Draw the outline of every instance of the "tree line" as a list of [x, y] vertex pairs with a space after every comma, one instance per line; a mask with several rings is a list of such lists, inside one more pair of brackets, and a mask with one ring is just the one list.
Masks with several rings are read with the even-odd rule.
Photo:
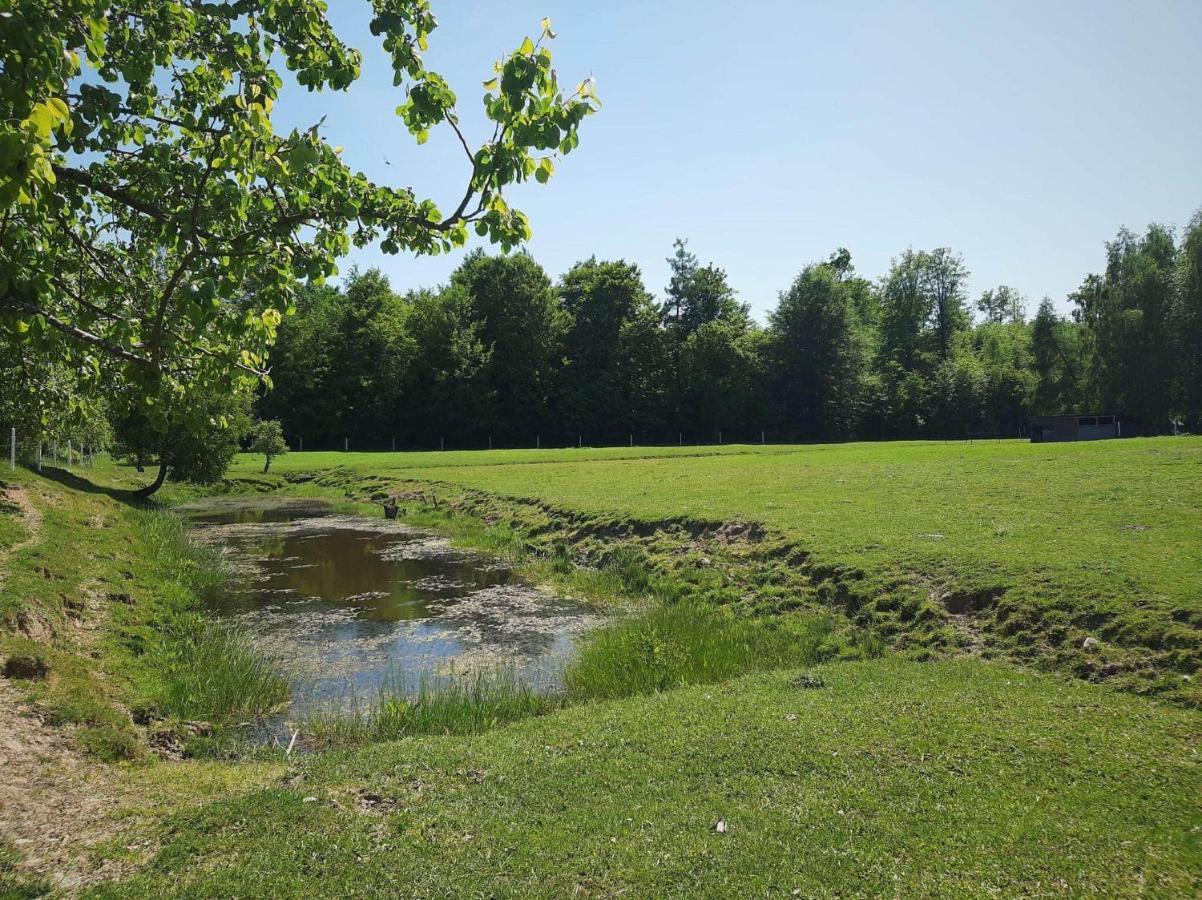
[[1202, 216], [1196, 216], [1178, 242], [1171, 229], [1153, 224], [1141, 236], [1124, 229], [1106, 247], [1104, 270], [1085, 277], [1064, 318], [1045, 297], [1030, 316], [1027, 298], [1004, 284], [970, 298], [965, 260], [951, 249], [905, 250], [876, 281], [857, 273], [845, 248], [802, 268], [760, 326], [718, 265], [702, 263], [681, 239], [668, 260], [671, 279], [658, 300], [647, 288], [637, 266], [622, 260], [583, 259], [555, 281], [529, 254], [469, 254], [442, 288], [396, 292], [378, 269], [352, 270], [342, 286], [305, 287], [299, 291], [296, 314], [282, 322], [272, 360], [273, 387], [257, 400], [260, 416], [279, 419], [293, 448], [464, 447], [677, 442], [878, 439], [1022, 434], [1031, 415], [1099, 411], [1126, 416], [1147, 431], [1202, 428]]

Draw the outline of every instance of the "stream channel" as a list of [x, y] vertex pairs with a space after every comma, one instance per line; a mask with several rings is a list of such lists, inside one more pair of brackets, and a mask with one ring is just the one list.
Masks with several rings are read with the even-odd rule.
[[373, 705], [383, 689], [406, 692], [474, 672], [510, 671], [539, 690], [558, 690], [576, 636], [601, 621], [599, 614], [585, 604], [562, 598], [521, 580], [501, 560], [453, 546], [447, 539], [396, 521], [337, 513], [329, 504], [310, 498], [213, 498], [184, 505], [180, 510], [192, 526], [195, 541], [217, 550], [234, 576], [208, 599], [213, 614], [250, 636], [261, 650], [278, 661], [291, 682], [290, 706], [266, 726], [277, 735], [311, 711]]

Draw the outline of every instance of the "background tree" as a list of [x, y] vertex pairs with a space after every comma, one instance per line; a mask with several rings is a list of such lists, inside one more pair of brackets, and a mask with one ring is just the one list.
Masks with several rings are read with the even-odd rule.
[[281, 323], [272, 359], [272, 389], [263, 393], [258, 403], [258, 415], [281, 420], [288, 435], [306, 442], [310, 449], [333, 446], [339, 433], [345, 434], [351, 424], [342, 419], [344, 399], [334, 386], [338, 371], [343, 365], [352, 365], [338, 339], [342, 335], [343, 299], [340, 289], [330, 285], [305, 285], [298, 290], [294, 313]]
[[533, 434], [548, 421], [552, 388], [552, 361], [559, 357], [566, 322], [545, 271], [526, 253], [492, 257], [474, 250], [452, 275], [450, 290], [463, 293], [473, 322], [478, 323], [477, 335], [488, 356], [479, 369], [479, 382], [494, 401], [473, 424], [468, 436], [475, 439], [492, 434], [510, 437]]
[[969, 273], [960, 255], [953, 252], [948, 248], [938, 248], [933, 252], [920, 254], [922, 286], [926, 295], [937, 349], [941, 358], [948, 358], [955, 336], [969, 327], [971, 319], [967, 306], [965, 284]]
[[18, 458], [28, 462], [36, 461], [39, 444], [48, 451], [55, 444], [65, 447], [68, 441], [77, 446], [84, 444], [97, 449], [106, 449], [111, 440], [106, 404], [92, 392], [80, 391], [76, 368], [66, 362], [39, 354], [28, 344], [0, 333], [0, 443], [7, 445], [13, 427], [17, 429]]
[[729, 319], [716, 319], [704, 323], [687, 336], [680, 350], [680, 367], [679, 428], [696, 440], [716, 442], [721, 431], [726, 441], [737, 435], [745, 440], [764, 425], [766, 379], [762, 367], [764, 346], [760, 329]]
[[696, 256], [687, 250], [687, 241], [679, 238], [674, 242], [675, 254], [667, 260], [671, 274], [663, 307], [665, 319], [676, 330], [682, 340], [707, 322], [723, 321], [745, 326], [750, 322], [748, 307], [738, 302], [736, 294], [728, 282], [725, 272], [713, 264], [701, 266]]
[[1176, 337], [1174, 366], [1177, 376], [1177, 409], [1192, 432], [1202, 432], [1202, 210], [1194, 215], [1182, 239], [1179, 254], [1177, 291], [1172, 328]]
[[976, 327], [970, 335], [973, 354], [978, 358], [981, 368], [979, 387], [981, 420], [977, 428], [984, 432], [1017, 436], [1022, 434], [1035, 388], [1032, 355], [1032, 328], [1021, 319], [1007, 315], [1002, 322], [986, 322]]
[[[678, 431], [692, 441], [757, 439], [760, 431], [793, 438], [963, 437], [969, 434], [1019, 435], [1031, 414], [1081, 412], [1098, 404], [1096, 329], [1058, 317], [1049, 299], [1027, 324], [1021, 294], [1003, 286], [984, 293], [984, 321], [972, 324], [962, 290], [963, 264], [951, 251], [906, 251], [877, 285], [855, 273], [849, 252], [843, 249], [799, 272], [761, 330], [749, 317], [730, 311], [685, 332], [699, 265], [685, 259], [668, 290], [679, 290], [681, 323], [672, 300], [658, 303], [646, 293], [636, 266], [620, 261], [582, 260], [555, 284], [526, 254], [504, 257], [469, 255], [448, 286], [396, 296], [379, 272], [353, 272], [341, 288], [303, 289], [296, 314], [282, 324], [276, 355], [277, 390], [260, 399], [260, 415], [280, 417], [286, 433], [327, 434], [326, 446], [341, 447], [344, 434], [360, 446], [388, 447], [391, 435], [403, 446], [485, 446], [489, 438], [512, 444], [588, 441], [675, 441]], [[1141, 326], [1147, 298], [1131, 286], [1161, 286], [1167, 293], [1170, 325], [1163, 331], [1169, 378], [1137, 385], [1134, 400], [1151, 391], [1170, 413], [1183, 416], [1197, 397], [1189, 366], [1197, 367], [1199, 234], [1196, 222], [1171, 255], [1121, 263], [1154, 278], [1092, 276], [1085, 287], [1107, 299], [1136, 296]], [[1109, 354], [1130, 352], [1143, 333], [1133, 328], [1112, 334]], [[951, 331], [945, 347], [940, 328]]]
[[559, 285], [559, 296], [566, 323], [563, 339], [563, 364], [557, 401], [557, 415], [570, 430], [594, 434], [632, 431], [636, 427], [637, 391], [631, 380], [640, 371], [631, 365], [633, 355], [626, 342], [634, 333], [630, 325], [651, 309], [651, 300], [643, 284], [638, 267], [623, 261], [600, 262], [594, 257], [573, 266], [562, 278]]
[[1172, 316], [1177, 280], [1177, 249], [1171, 232], [1162, 226], [1152, 225], [1141, 238], [1124, 228], [1107, 247], [1107, 265], [1104, 275], [1088, 277], [1072, 298], [1086, 344], [1088, 400], [1097, 410], [1111, 411], [1140, 419], [1153, 427], [1167, 424], [1173, 406], [1174, 366]]
[[151, 495], [169, 478], [209, 485], [220, 480], [240, 447], [241, 438], [249, 429], [253, 392], [248, 388], [234, 391], [189, 392], [187, 409], [182, 409], [174, 404], [157, 404], [152, 412], [139, 392], [132, 390], [114, 394], [110, 403], [116, 453], [158, 468], [154, 480], [142, 493]]
[[1034, 383], [1031, 412], [1038, 415], [1065, 413], [1077, 411], [1080, 401], [1079, 379], [1081, 374], [1080, 348], [1075, 326], [1060, 319], [1056, 314], [1051, 299], [1046, 297], [1041, 302], [1031, 330], [1031, 352]]
[[265, 459], [263, 472], [267, 473], [273, 458], [287, 453], [289, 449], [284, 437], [280, 422], [276, 420], [257, 420], [252, 426], [250, 433], [251, 442], [249, 452], [263, 454]]
[[1017, 290], [1006, 285], [1001, 285], [996, 288], [985, 290], [977, 302], [976, 307], [982, 314], [986, 323], [992, 324], [1013, 323], [1021, 323], [1025, 321], [1026, 307], [1026, 298]]
[[824, 263], [812, 264], [801, 271], [769, 317], [769, 350], [772, 367], [774, 399], [789, 423], [805, 439], [847, 437], [854, 429], [860, 382], [865, 359], [858, 327], [858, 311], [854, 302], [854, 273], [850, 265], [850, 256], [840, 252]]
[[414, 344], [414, 354], [396, 417], [410, 446], [438, 446], [445, 435], [463, 437], [478, 432], [480, 422], [495, 420], [493, 389], [483, 376], [491, 361], [491, 350], [484, 345], [481, 335], [482, 323], [475, 317], [471, 297], [461, 290], [445, 289], [438, 291], [422, 291], [409, 295], [408, 323]]

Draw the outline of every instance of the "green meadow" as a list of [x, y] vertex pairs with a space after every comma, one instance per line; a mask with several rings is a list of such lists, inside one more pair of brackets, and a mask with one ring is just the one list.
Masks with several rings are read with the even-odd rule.
[[[23, 863], [20, 845], [0, 846], [0, 897], [60, 892], [100, 896], [964, 896], [1192, 896], [1202, 889], [1202, 728], [1196, 692], [1202, 599], [1202, 438], [1158, 439], [1047, 446], [1010, 442], [586, 449], [415, 454], [291, 453], [262, 475], [262, 457], [241, 455], [218, 492], [266, 491], [325, 496], [375, 516], [380, 497], [398, 496], [407, 520], [506, 559], [527, 576], [611, 609], [613, 622], [582, 638], [563, 696], [541, 699], [504, 680], [389, 700], [357, 717], [314, 722], [312, 752], [289, 755], [224, 739], [222, 730], [280, 702], [269, 659], [207, 620], [197, 599], [218, 568], [185, 538], [170, 504], [209, 489], [180, 485], [157, 507], [133, 502], [123, 492], [138, 476], [112, 462], [47, 478], [23, 469], [5, 479], [11, 501], [0, 518], [0, 648], [45, 663], [44, 679], [8, 682], [20, 704], [60, 736], [106, 801], [104, 812], [81, 820], [68, 863], [52, 870]], [[174, 726], [184, 752], [166, 759], [151, 746]], [[187, 732], [201, 718], [215, 729], [197, 738]]]

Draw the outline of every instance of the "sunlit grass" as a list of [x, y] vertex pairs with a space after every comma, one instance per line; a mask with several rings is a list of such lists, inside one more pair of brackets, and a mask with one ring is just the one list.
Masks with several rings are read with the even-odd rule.
[[543, 714], [560, 708], [564, 701], [563, 694], [542, 692], [519, 676], [511, 666], [498, 666], [491, 670], [467, 672], [440, 677], [425, 675], [410, 685], [399, 675], [387, 680], [373, 697], [362, 700], [353, 699], [349, 705], [336, 704], [310, 712], [300, 726], [306, 741], [316, 746], [345, 746], [425, 734], [476, 734], [515, 720]]

